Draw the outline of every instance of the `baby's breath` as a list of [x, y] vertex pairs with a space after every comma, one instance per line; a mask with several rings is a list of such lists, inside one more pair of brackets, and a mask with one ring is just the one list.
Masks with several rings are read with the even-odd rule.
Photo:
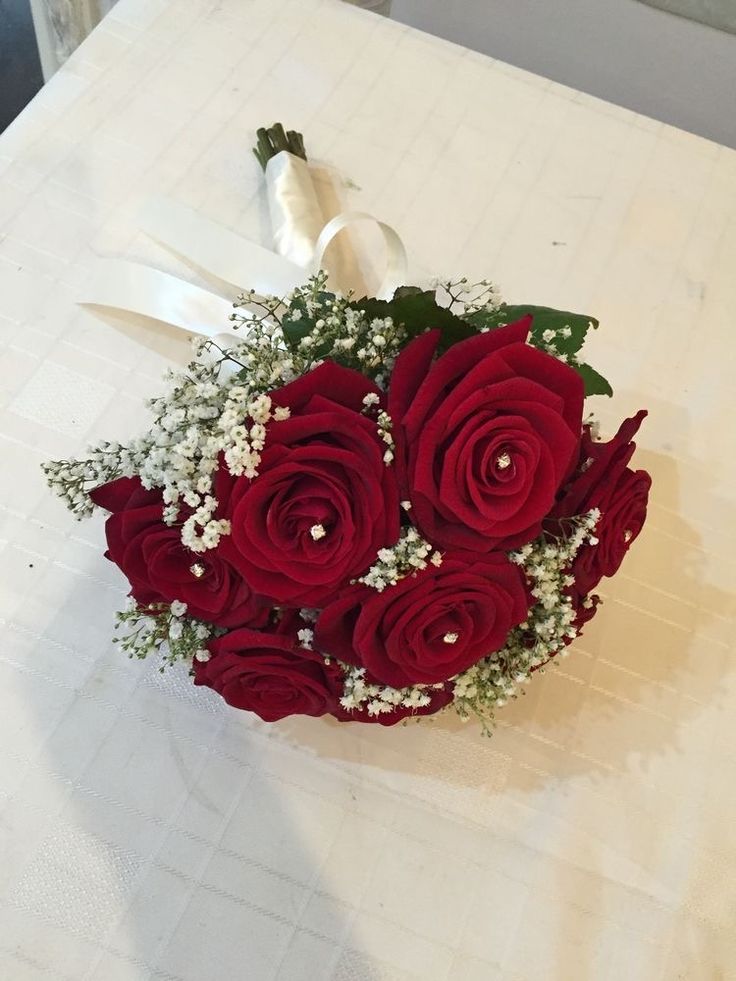
[[593, 533], [600, 516], [598, 509], [593, 509], [585, 515], [567, 522], [568, 531], [555, 540], [545, 535], [510, 554], [511, 561], [522, 567], [531, 583], [531, 593], [535, 600], [530, 609], [526, 621], [511, 632], [504, 647], [454, 678], [454, 708], [462, 718], [477, 716], [483, 722], [485, 732], [493, 721], [494, 710], [516, 695], [518, 686], [529, 682], [532, 672], [557, 655], [565, 655], [568, 643], [577, 635], [574, 623], [577, 615], [567, 591], [574, 581], [568, 571], [579, 550], [586, 542], [594, 544], [596, 540]]
[[393, 422], [388, 412], [383, 409], [378, 408], [379, 396], [375, 393], [368, 393], [363, 399], [363, 403], [364, 407], [363, 412], [367, 415], [375, 415], [377, 427], [377, 433], [386, 446], [383, 459], [387, 466], [393, 462], [395, 445], [392, 432]]
[[481, 312], [495, 312], [502, 306], [502, 300], [499, 289], [495, 284], [488, 280], [481, 280], [471, 284], [466, 276], [456, 280], [437, 280], [435, 284], [449, 299], [448, 307], [462, 317]]
[[132, 600], [127, 610], [117, 613], [115, 629], [125, 628], [126, 633], [113, 639], [130, 658], [144, 659], [151, 654], [159, 654], [162, 658], [161, 671], [180, 661], [190, 666], [194, 660], [204, 661], [210, 659], [206, 646], [209, 639], [223, 632], [206, 623], [186, 615], [186, 604], [176, 601], [169, 606], [162, 604], [139, 606]]
[[432, 691], [444, 687], [442, 684], [432, 685], [417, 685], [398, 689], [388, 686], [365, 682], [365, 668], [343, 665], [344, 673], [344, 693], [340, 700], [342, 707], [349, 711], [367, 710], [369, 715], [374, 717], [394, 711], [398, 707], [418, 709], [431, 704]]
[[441, 553], [423, 539], [414, 527], [403, 528], [399, 541], [390, 548], [383, 548], [378, 551], [376, 563], [363, 575], [357, 581], [380, 592], [389, 586], [394, 585], [407, 576], [427, 568], [429, 564], [439, 567], [442, 561]]

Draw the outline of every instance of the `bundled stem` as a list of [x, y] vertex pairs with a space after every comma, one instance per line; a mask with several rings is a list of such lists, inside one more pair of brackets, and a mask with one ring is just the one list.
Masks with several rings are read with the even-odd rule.
[[302, 134], [292, 130], [286, 132], [280, 122], [268, 128], [258, 128], [257, 133], [257, 145], [252, 149], [255, 155], [264, 171], [269, 160], [280, 152], [286, 151], [307, 161], [307, 158]]

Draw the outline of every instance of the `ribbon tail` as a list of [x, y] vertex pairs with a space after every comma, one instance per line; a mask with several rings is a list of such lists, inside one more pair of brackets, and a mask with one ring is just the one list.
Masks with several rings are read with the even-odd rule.
[[79, 305], [96, 306], [132, 312], [211, 339], [234, 333], [229, 318], [233, 310], [232, 304], [215, 294], [163, 272], [135, 263], [122, 260], [101, 259], [96, 263], [86, 297]]
[[156, 195], [145, 202], [140, 212], [140, 227], [150, 237], [197, 271], [216, 278], [226, 288], [232, 290], [233, 299], [244, 290], [253, 290], [261, 295], [283, 296], [304, 282], [306, 275], [304, 268], [275, 253], [256, 244], [184, 206]]

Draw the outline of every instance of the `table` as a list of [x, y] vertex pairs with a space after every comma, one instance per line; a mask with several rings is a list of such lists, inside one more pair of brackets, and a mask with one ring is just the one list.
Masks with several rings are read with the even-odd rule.
[[[733, 380], [736, 363], [736, 153], [333, 0], [122, 0], [0, 140], [1, 521], [0, 780], [0, 975], [10, 980], [312, 981], [619, 981], [715, 981], [736, 971], [734, 863], [736, 859], [733, 632], [736, 525]], [[144, 196], [161, 192], [265, 245], [270, 240], [261, 176], [248, 148], [256, 126], [278, 119], [304, 130], [315, 158], [334, 167], [338, 197], [395, 225], [408, 245], [413, 282], [434, 274], [492, 275], [508, 298], [595, 312], [603, 321], [587, 352], [615, 384], [616, 400], [595, 404], [607, 429], [641, 405], [650, 407], [637, 458], [655, 478], [649, 524], [575, 652], [504, 710], [491, 740], [451, 719], [395, 731], [301, 719], [267, 727], [191, 687], [185, 675], [126, 660], [110, 643], [113, 613], [123, 602], [124, 582], [102, 555], [102, 520], [77, 525], [42, 485], [40, 461], [79, 453], [90, 439], [124, 437], [146, 422], [141, 400], [157, 392], [164, 367], [186, 358], [187, 344], [171, 330], [99, 317], [77, 306], [97, 255], [125, 256], [181, 273], [181, 266], [138, 232], [135, 213]]]

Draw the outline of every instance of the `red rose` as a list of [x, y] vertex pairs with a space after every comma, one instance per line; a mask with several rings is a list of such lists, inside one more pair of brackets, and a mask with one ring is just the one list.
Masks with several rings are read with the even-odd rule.
[[617, 482], [633, 456], [637, 445], [632, 441], [647, 414], [647, 410], [640, 410], [635, 416], [624, 420], [615, 436], [607, 442], [597, 442], [593, 440], [589, 426], [584, 427], [581, 440], [578, 466], [575, 473], [563, 488], [551, 513], [550, 518], [564, 518], [583, 514], [595, 507], [600, 507], [600, 503]]
[[312, 651], [295, 647], [291, 639], [283, 634], [263, 633], [248, 629], [237, 629], [209, 643], [210, 661], [194, 661], [194, 683], [214, 689], [233, 707], [255, 712], [263, 721], [272, 722], [291, 715], [321, 716], [336, 710], [342, 691], [342, 671], [336, 664], [327, 665], [322, 656]]
[[400, 705], [395, 707], [389, 712], [371, 715], [365, 707], [360, 710], [353, 710], [345, 709], [340, 704], [333, 714], [340, 722], [355, 722], [379, 724], [385, 726], [392, 726], [407, 718], [423, 716], [434, 714], [451, 702], [453, 698], [452, 685], [448, 685], [441, 689], [427, 690], [431, 700], [428, 705], [417, 708], [410, 708]]
[[361, 584], [352, 585], [324, 609], [316, 624], [316, 646], [345, 662], [365, 667], [381, 683], [396, 687], [437, 683], [452, 677], [503, 646], [510, 630], [525, 619], [529, 607], [522, 573], [504, 555], [497, 553], [486, 556], [448, 552], [439, 568], [432, 565], [379, 592]]
[[343, 585], [370, 566], [380, 548], [393, 544], [398, 539], [400, 516], [397, 487], [393, 471], [382, 462], [386, 446], [378, 434], [376, 422], [362, 412], [364, 395], [380, 393], [373, 383], [359, 373], [328, 362], [271, 394], [273, 404], [290, 408], [290, 418], [270, 424], [257, 478], [231, 477], [223, 466], [217, 477], [216, 494], [226, 517], [232, 521], [232, 534], [225, 545], [229, 557], [256, 591], [270, 597], [276, 602], [296, 606], [318, 606]]
[[575, 587], [580, 596], [589, 593], [600, 581], [603, 576], [614, 576], [627, 551], [640, 532], [646, 517], [651, 478], [647, 472], [627, 467], [636, 448], [632, 440], [647, 413], [642, 409], [635, 416], [624, 421], [615, 437], [606, 443], [595, 443], [586, 427], [581, 446], [581, 468], [561, 494], [551, 516], [557, 519], [585, 513], [596, 507], [601, 511], [601, 517], [595, 530], [597, 545], [585, 545], [578, 554], [571, 570], [577, 579]]
[[604, 576], [611, 577], [617, 572], [632, 542], [638, 537], [646, 518], [649, 491], [651, 486], [651, 477], [647, 472], [626, 469], [601, 506], [602, 515], [595, 530], [597, 545], [587, 544], [582, 547], [573, 563], [571, 574], [575, 576], [577, 588], [584, 593], [591, 592]]
[[576, 637], [582, 636], [582, 628], [594, 618], [601, 601], [600, 597], [594, 593], [585, 597], [578, 599], [575, 604], [576, 612], [576, 618], [573, 624], [577, 632]]
[[408, 345], [397, 359], [389, 387], [389, 408], [397, 444], [397, 469], [401, 490], [413, 503], [412, 518], [428, 540], [446, 547], [485, 552], [498, 548], [511, 549], [536, 537], [562, 483], [577, 459], [582, 420], [584, 382], [571, 367], [525, 343], [532, 318], [526, 319], [458, 343], [432, 364], [440, 335], [437, 330], [420, 336]]
[[91, 491], [90, 496], [95, 503], [111, 512], [105, 527], [108, 546], [107, 556], [121, 569], [130, 582], [132, 595], [140, 605], [178, 601], [186, 603], [190, 616], [224, 627], [245, 625], [262, 626], [270, 613], [257, 598], [237, 570], [227, 561], [219, 547], [198, 556], [182, 545], [179, 528], [166, 525], [163, 520], [163, 499], [160, 489], [145, 490], [138, 478], [120, 478]]

